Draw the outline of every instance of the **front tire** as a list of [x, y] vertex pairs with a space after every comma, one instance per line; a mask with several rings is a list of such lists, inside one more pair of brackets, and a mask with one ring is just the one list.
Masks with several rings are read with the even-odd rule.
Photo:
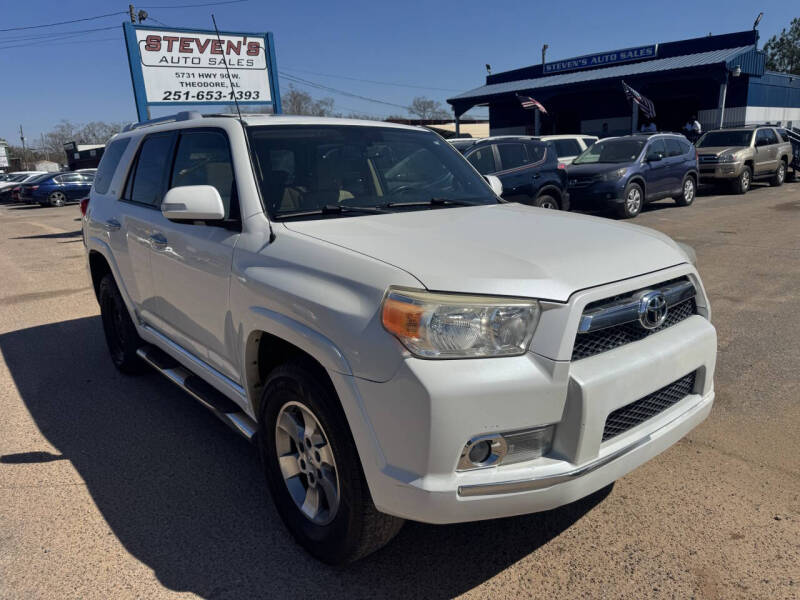
[[682, 183], [681, 194], [675, 198], [675, 200], [678, 206], [688, 206], [692, 204], [696, 196], [696, 185], [694, 180], [691, 176], [687, 176]]
[[372, 501], [352, 435], [334, 390], [322, 373], [304, 360], [277, 367], [267, 378], [262, 398], [258, 441], [268, 484], [278, 513], [299, 544], [321, 561], [335, 565], [352, 562], [377, 550], [390, 541], [402, 527], [402, 519], [378, 512]]
[[750, 187], [752, 176], [752, 172], [749, 166], [744, 166], [739, 176], [732, 184], [732, 190], [734, 194], [746, 194]]
[[642, 187], [637, 183], [629, 183], [626, 187], [624, 192], [622, 204], [617, 208], [617, 217], [626, 219], [636, 217], [641, 211], [644, 201], [644, 195]]
[[122, 372], [129, 375], [141, 373], [146, 367], [136, 353], [143, 343], [136, 330], [113, 276], [109, 273], [101, 280], [98, 293], [98, 300], [100, 305], [102, 322], [105, 336], [111, 358], [116, 368]]
[[786, 173], [787, 169], [785, 161], [781, 159], [779, 162], [779, 165], [774, 175], [770, 181], [770, 185], [776, 187], [782, 186], [784, 182], [786, 177]]

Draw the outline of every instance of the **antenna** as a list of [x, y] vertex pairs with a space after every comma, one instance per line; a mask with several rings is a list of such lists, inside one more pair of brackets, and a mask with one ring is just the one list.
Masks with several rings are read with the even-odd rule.
[[[250, 160], [251, 168], [254, 168], [253, 154], [250, 145], [249, 136], [244, 123], [236, 96], [227, 60], [227, 56], [223, 56], [226, 71], [231, 89], [231, 96], [235, 104], [239, 121], [242, 127], [246, 146], [248, 154]], [[261, 188], [259, 184], [257, 187], [262, 206], [267, 214], [267, 222], [270, 230], [269, 241], [271, 244], [276, 238], [261, 192]], [[222, 42], [215, 18], [215, 16], [212, 12], [212, 19], [217, 39], [222, 47]]]
[[[228, 65], [227, 56], [223, 56], [226, 71], [231, 89], [231, 96], [234, 101], [238, 116], [241, 123], [242, 117], [236, 96], [230, 71]], [[222, 47], [222, 43], [219, 31], [216, 22], [214, 14], [212, 12], [212, 20], [218, 41]]]

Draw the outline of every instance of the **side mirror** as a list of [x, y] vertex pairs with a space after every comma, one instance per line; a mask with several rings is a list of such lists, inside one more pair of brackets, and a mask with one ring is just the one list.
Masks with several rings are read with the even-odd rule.
[[501, 180], [497, 176], [491, 175], [486, 175], [485, 178], [488, 183], [493, 191], [497, 196], [501, 196], [503, 192], [503, 186]]
[[221, 197], [215, 187], [208, 185], [194, 185], [171, 188], [166, 194], [161, 205], [161, 211], [165, 218], [172, 220], [223, 220], [225, 212]]
[[662, 160], [663, 158], [662, 154], [658, 152], [651, 152], [653, 153], [649, 153], [646, 157], [646, 161], [649, 162], [656, 162]]

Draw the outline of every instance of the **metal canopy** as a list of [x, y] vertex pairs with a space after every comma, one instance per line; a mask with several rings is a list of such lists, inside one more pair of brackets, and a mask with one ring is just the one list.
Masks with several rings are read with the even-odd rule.
[[618, 78], [698, 67], [723, 66], [731, 70], [739, 66], [743, 73], [756, 76], [764, 75], [765, 59], [764, 53], [756, 50], [753, 45], [740, 47], [702, 52], [590, 70], [577, 71], [549, 76], [485, 85], [463, 93], [447, 100], [456, 110], [456, 114], [461, 114], [476, 104], [490, 99], [494, 96], [606, 79]]

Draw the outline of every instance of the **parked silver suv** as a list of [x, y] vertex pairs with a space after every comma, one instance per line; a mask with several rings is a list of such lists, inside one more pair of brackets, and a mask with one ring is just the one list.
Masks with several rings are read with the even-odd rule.
[[105, 149], [83, 222], [83, 238], [112, 361], [123, 373], [136, 373], [149, 364], [202, 403], [236, 431], [257, 443], [276, 510], [299, 542], [315, 556], [332, 564], [352, 561], [386, 544], [406, 519], [445, 524], [549, 510], [601, 489], [676, 442], [710, 413], [717, 342], [708, 301], [694, 264], [693, 252], [655, 231], [597, 218], [508, 203], [441, 137], [425, 129], [367, 121], [277, 116], [209, 117], [184, 112], [178, 116], [140, 124], [116, 136]]

